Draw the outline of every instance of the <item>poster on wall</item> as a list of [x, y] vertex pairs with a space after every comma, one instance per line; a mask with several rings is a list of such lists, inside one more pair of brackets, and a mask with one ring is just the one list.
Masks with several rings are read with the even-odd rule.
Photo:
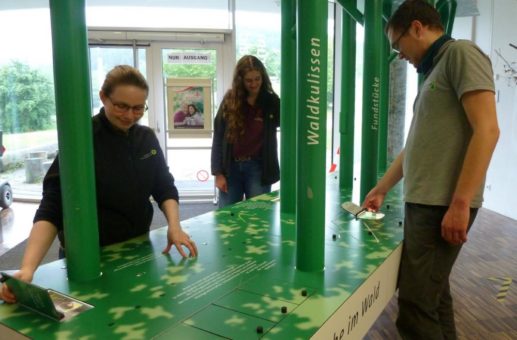
[[169, 137], [182, 137], [186, 138], [205, 137], [211, 137], [211, 125], [212, 117], [211, 113], [212, 93], [212, 88], [211, 79], [205, 78], [167, 78], [167, 99], [168, 127]]

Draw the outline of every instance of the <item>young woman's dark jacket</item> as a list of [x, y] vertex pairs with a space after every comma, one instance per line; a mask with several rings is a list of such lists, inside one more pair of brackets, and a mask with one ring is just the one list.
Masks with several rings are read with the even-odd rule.
[[[257, 100], [257, 105], [263, 110], [264, 126], [263, 134], [264, 132], [263, 145], [261, 154], [262, 172], [262, 185], [269, 185], [275, 183], [280, 179], [280, 175], [277, 146], [277, 129], [280, 124], [280, 98], [275, 94], [266, 92], [265, 94], [261, 94]], [[212, 175], [222, 174], [227, 178], [230, 174], [230, 164], [232, 160], [232, 152], [233, 144], [229, 143], [225, 137], [226, 131], [226, 122], [223, 116], [222, 104], [221, 103], [214, 122], [214, 134], [212, 146], [211, 161], [211, 169]]]
[[[115, 129], [108, 120], [102, 108], [100, 113], [93, 117], [93, 137], [99, 240], [102, 246], [124, 241], [148, 232], [153, 216], [153, 207], [149, 200], [151, 195], [160, 207], [164, 200], [171, 199], [179, 201], [177, 188], [174, 183], [174, 179], [169, 170], [155, 134], [150, 128], [136, 124], [130, 128], [127, 134]], [[60, 241], [64, 243], [62, 199], [58, 157], [57, 156], [45, 177], [43, 184], [43, 197], [33, 221], [45, 220], [54, 224], [57, 228]]]

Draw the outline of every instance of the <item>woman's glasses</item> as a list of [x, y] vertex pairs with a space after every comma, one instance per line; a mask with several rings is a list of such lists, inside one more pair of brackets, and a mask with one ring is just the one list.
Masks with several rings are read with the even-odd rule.
[[114, 102], [108, 95], [107, 99], [108, 98], [117, 111], [118, 111], [122, 113], [126, 113], [132, 110], [132, 112], [137, 114], [141, 114], [148, 110], [148, 106], [146, 104], [140, 105], [131, 106], [125, 103], [118, 102]]

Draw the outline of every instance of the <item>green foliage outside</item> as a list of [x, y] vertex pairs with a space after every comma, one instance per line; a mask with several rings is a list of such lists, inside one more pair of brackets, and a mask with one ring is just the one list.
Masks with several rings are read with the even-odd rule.
[[4, 66], [0, 67], [0, 129], [5, 133], [14, 133], [36, 131], [50, 129], [54, 127], [53, 118], [55, 115], [55, 106], [53, 84], [41, 71], [34, 69], [27, 65], [17, 61], [14, 61]]
[[274, 79], [280, 77], [281, 68], [280, 61], [281, 61], [280, 50], [279, 49], [269, 48], [265, 46], [258, 45], [254, 45], [247, 48], [246, 54], [254, 55], [262, 61], [266, 68], [269, 76]]

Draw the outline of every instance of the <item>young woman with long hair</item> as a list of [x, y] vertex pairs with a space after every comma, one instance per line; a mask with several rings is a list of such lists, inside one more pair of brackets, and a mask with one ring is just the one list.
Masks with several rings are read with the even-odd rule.
[[232, 87], [225, 95], [215, 118], [211, 160], [211, 168], [219, 193], [219, 207], [221, 207], [271, 191], [271, 185], [279, 180], [279, 168], [276, 131], [279, 125], [280, 117], [280, 101], [278, 96], [273, 90], [269, 76], [262, 62], [253, 55], [245, 55], [238, 62], [234, 71]]

